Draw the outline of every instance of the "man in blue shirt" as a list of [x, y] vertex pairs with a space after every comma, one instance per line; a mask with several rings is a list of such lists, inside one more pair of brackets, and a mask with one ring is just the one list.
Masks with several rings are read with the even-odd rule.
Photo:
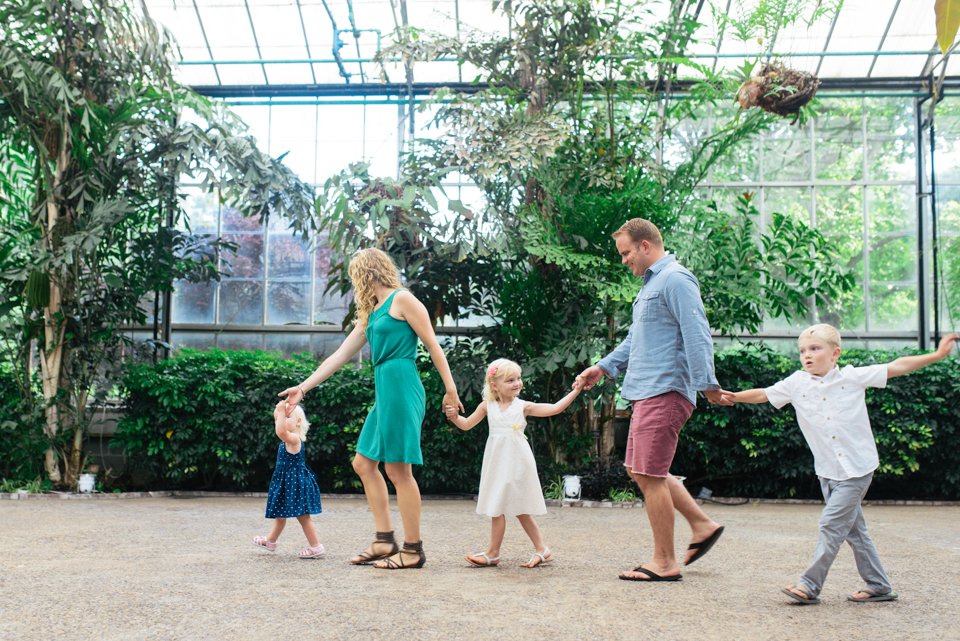
[[688, 565], [703, 556], [722, 534], [723, 528], [704, 513], [680, 481], [669, 472], [676, 449], [679, 432], [696, 406], [696, 392], [701, 391], [712, 404], [733, 405], [730, 400], [722, 396], [714, 371], [712, 339], [696, 278], [665, 252], [660, 232], [654, 223], [635, 217], [613, 234], [624, 265], [643, 280], [643, 287], [634, 302], [632, 323], [626, 339], [606, 357], [580, 374], [588, 390], [604, 375], [616, 378], [625, 373], [621, 396], [633, 405], [625, 462], [627, 472], [641, 488], [654, 537], [655, 551], [653, 560], [620, 575], [620, 579], [640, 581], [678, 581], [682, 577], [674, 552], [674, 507], [689, 522], [694, 536], [683, 564]]

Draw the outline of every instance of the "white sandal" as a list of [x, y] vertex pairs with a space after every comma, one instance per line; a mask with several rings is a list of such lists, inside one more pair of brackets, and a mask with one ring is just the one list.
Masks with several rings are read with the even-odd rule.
[[[532, 568], [538, 567], [553, 560], [552, 554], [549, 548], [545, 547], [543, 553], [535, 552], [530, 558], [526, 564], [521, 564], [521, 567]], [[540, 561], [537, 565], [532, 565], [533, 561], [536, 557], [540, 557]]]
[[304, 559], [310, 559], [322, 557], [325, 553], [325, 550], [322, 544], [318, 544], [318, 546], [314, 547], [308, 547], [303, 550], [299, 552], [299, 558]]
[[272, 552], [277, 550], [277, 542], [270, 542], [266, 537], [262, 536], [255, 536], [253, 539], [253, 545], [260, 547]]
[[474, 566], [479, 567], [493, 567], [497, 566], [500, 560], [500, 555], [494, 558], [490, 558], [485, 552], [482, 552], [471, 555], [475, 557], [478, 556], [483, 556], [487, 563], [479, 563], [473, 560], [472, 560], [470, 556], [465, 557], [466, 560]]

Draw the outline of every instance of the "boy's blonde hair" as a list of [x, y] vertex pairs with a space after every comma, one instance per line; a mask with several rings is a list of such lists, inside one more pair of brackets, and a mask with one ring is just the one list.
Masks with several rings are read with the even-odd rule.
[[309, 431], [310, 425], [301, 406], [298, 404], [294, 409], [292, 416], [296, 418], [296, 432], [301, 440], [305, 442], [307, 433]]
[[489, 365], [485, 373], [484, 385], [482, 394], [484, 401], [498, 401], [500, 400], [495, 388], [492, 384], [493, 381], [503, 381], [511, 374], [522, 374], [522, 369], [516, 362], [506, 359], [501, 358], [494, 361]]
[[824, 341], [831, 347], [835, 349], [841, 347], [841, 337], [837, 329], [830, 325], [826, 324], [819, 324], [810, 327], [802, 331], [797, 341], [812, 338], [818, 338]]

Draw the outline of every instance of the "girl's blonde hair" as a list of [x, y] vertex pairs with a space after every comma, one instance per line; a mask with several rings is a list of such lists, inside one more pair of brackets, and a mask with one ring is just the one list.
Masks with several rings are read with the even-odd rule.
[[522, 375], [522, 368], [515, 362], [508, 359], [497, 359], [490, 364], [486, 370], [483, 390], [482, 394], [484, 401], [500, 401], [499, 397], [494, 386], [492, 385], [493, 381], [502, 381], [512, 374]]
[[798, 338], [798, 342], [803, 339], [818, 338], [824, 341], [829, 346], [835, 349], [841, 347], [841, 337], [837, 329], [830, 325], [826, 324], [818, 324], [805, 329]]
[[368, 248], [358, 251], [351, 260], [347, 269], [353, 285], [358, 321], [365, 326], [377, 301], [376, 294], [377, 285], [395, 289], [402, 289], [399, 273], [387, 252], [374, 248]]
[[306, 435], [310, 428], [310, 424], [305, 415], [304, 411], [300, 405], [297, 405], [294, 409], [292, 416], [296, 417], [296, 432], [302, 441], [306, 441]]

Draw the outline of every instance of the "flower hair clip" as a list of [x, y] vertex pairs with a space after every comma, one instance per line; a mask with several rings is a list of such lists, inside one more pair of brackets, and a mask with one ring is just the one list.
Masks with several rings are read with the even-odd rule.
[[497, 370], [497, 366], [491, 366], [488, 371], [488, 375], [491, 379], [496, 374]]

